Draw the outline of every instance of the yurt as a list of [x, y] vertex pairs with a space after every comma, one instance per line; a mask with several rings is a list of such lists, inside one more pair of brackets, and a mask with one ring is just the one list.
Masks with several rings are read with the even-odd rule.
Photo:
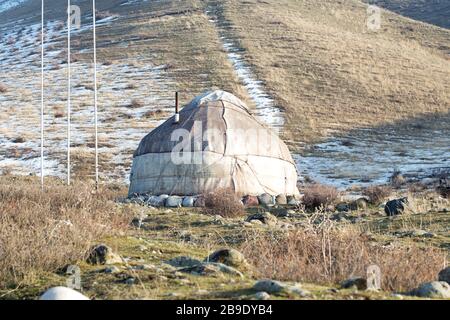
[[275, 133], [257, 120], [246, 105], [237, 97], [224, 91], [212, 91], [199, 96], [182, 109], [179, 115], [174, 116], [155, 129], [144, 138], [135, 152], [130, 178], [129, 195], [142, 194], [160, 195], [164, 194], [185, 196], [202, 194], [222, 188], [230, 188], [239, 195], [260, 195], [265, 193], [273, 195], [298, 195], [296, 166], [286, 145]]

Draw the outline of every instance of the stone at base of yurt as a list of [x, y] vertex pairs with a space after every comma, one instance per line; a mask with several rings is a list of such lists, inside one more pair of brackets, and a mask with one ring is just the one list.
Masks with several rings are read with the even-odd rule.
[[275, 203], [275, 201], [274, 196], [273, 196], [269, 194], [265, 193], [258, 196], [259, 203], [262, 205], [269, 206], [276, 204]]
[[183, 198], [182, 198], [178, 196], [169, 196], [166, 200], [166, 207], [175, 208], [180, 207], [182, 206]]
[[249, 207], [254, 207], [259, 206], [259, 201], [257, 196], [245, 196], [242, 201], [244, 205], [244, 206]]
[[287, 205], [287, 199], [286, 195], [282, 194], [281, 194], [277, 196], [275, 200], [276, 204], [281, 205]]
[[195, 199], [196, 201], [195, 197], [189, 196], [187, 196], [183, 198], [182, 205], [184, 207], [194, 207]]

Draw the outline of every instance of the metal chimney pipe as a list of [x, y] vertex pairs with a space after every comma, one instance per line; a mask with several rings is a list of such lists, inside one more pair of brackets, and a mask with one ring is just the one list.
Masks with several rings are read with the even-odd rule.
[[177, 91], [175, 94], [175, 113], [174, 124], [178, 124], [180, 120], [179, 113], [179, 94]]

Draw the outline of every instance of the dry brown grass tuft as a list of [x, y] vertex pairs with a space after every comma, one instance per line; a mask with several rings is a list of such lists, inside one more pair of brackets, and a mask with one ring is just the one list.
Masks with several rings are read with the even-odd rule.
[[233, 190], [229, 189], [219, 189], [214, 192], [210, 193], [204, 195], [205, 206], [204, 211], [206, 214], [210, 214], [219, 215], [225, 217], [232, 217], [243, 216], [245, 213], [244, 207], [240, 199]]
[[362, 191], [363, 195], [369, 198], [369, 202], [372, 204], [377, 205], [384, 201], [385, 200], [392, 194], [392, 190], [390, 187], [386, 186], [371, 186], [366, 188]]
[[286, 281], [294, 281], [316, 283], [328, 285], [337, 284], [344, 280], [354, 276], [364, 277], [368, 266], [375, 264], [381, 268], [382, 276], [382, 289], [387, 290], [405, 292], [413, 289], [423, 282], [433, 281], [445, 263], [445, 253], [439, 249], [433, 247], [421, 248], [417, 246], [407, 247], [393, 244], [389, 246], [382, 246], [371, 242], [359, 231], [352, 226], [339, 227], [331, 221], [327, 220], [317, 224], [311, 221], [304, 228], [285, 234], [257, 234], [253, 236], [244, 243], [241, 249], [244, 254], [255, 267], [261, 277]]
[[140, 108], [144, 106], [144, 102], [138, 99], [133, 99], [130, 104], [129, 107], [132, 108]]
[[325, 208], [329, 205], [336, 201], [339, 194], [338, 190], [334, 187], [320, 184], [313, 184], [306, 187], [304, 191], [303, 203], [307, 209], [313, 210], [321, 208]]
[[117, 209], [113, 201], [119, 195], [119, 191], [107, 188], [103, 188], [96, 193], [92, 192], [92, 185], [80, 182], [75, 183], [70, 187], [63, 186], [59, 181], [48, 181], [44, 192], [40, 191], [40, 187], [35, 178], [0, 177], [0, 254], [0, 287], [14, 286], [20, 283], [30, 281], [36, 276], [43, 272], [54, 271], [68, 264], [84, 258], [91, 245], [100, 238], [126, 229], [129, 219], [124, 209]]

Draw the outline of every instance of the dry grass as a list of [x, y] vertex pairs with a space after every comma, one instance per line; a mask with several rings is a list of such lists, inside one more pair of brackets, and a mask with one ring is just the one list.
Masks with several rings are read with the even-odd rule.
[[386, 186], [371, 186], [366, 188], [362, 191], [363, 195], [369, 198], [369, 202], [372, 204], [377, 205], [384, 201], [385, 200], [392, 194], [392, 190], [390, 187]]
[[234, 191], [230, 189], [219, 189], [214, 192], [210, 193], [204, 195], [205, 207], [203, 211], [207, 214], [211, 214], [218, 215], [225, 217], [232, 217], [243, 216], [245, 213], [244, 207], [242, 203], [240, 198], [236, 195]]
[[382, 28], [374, 33], [366, 27], [368, 6], [357, 0], [340, 1], [328, 0], [284, 0], [248, 1], [228, 0], [224, 1], [209, 1], [223, 5], [225, 18], [231, 23], [230, 33], [236, 37], [245, 51], [245, 58], [253, 65], [256, 72], [276, 101], [286, 112], [287, 123], [283, 135], [298, 141], [312, 141], [336, 131], [383, 124], [431, 113], [445, 113], [449, 112], [450, 84], [447, 80], [450, 74], [450, 66], [448, 62], [450, 31], [414, 21], [386, 11], [382, 11]]
[[341, 227], [326, 219], [318, 223], [312, 219], [304, 228], [283, 235], [271, 234], [256, 234], [243, 244], [242, 251], [262, 277], [287, 281], [294, 281], [325, 284], [336, 284], [349, 278], [355, 276], [365, 277], [368, 265], [377, 264], [382, 270], [382, 288], [391, 291], [404, 292], [414, 289], [421, 283], [435, 280], [436, 276], [444, 265], [446, 254], [439, 249], [430, 247], [422, 248], [415, 246], [408, 247], [393, 244], [389, 246], [383, 246], [371, 242], [358, 230], [352, 226]]
[[325, 208], [336, 201], [339, 194], [338, 190], [334, 187], [320, 184], [313, 184], [306, 187], [304, 191], [303, 203], [306, 209], [313, 210], [321, 208]]
[[2, 209], [0, 213], [0, 287], [15, 286], [20, 283], [30, 281], [41, 273], [54, 271], [68, 264], [84, 258], [90, 246], [101, 237], [125, 230], [129, 220], [125, 211], [117, 210], [112, 200], [119, 196], [119, 191], [105, 188], [93, 194], [93, 186], [79, 182], [70, 187], [65, 187], [58, 181], [47, 181], [47, 187], [43, 193], [35, 178], [0, 177], [0, 205]]

